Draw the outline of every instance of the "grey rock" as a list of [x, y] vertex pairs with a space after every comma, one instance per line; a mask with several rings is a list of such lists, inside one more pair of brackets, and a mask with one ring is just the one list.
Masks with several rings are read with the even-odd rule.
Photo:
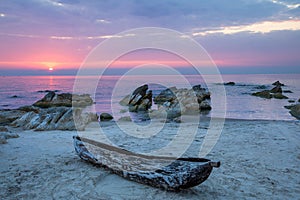
[[234, 86], [235, 84], [235, 82], [227, 82], [223, 84], [229, 86]]
[[9, 125], [11, 123], [15, 120], [22, 116], [22, 115], [27, 112], [25, 112], [20, 110], [14, 109], [13, 110], [7, 109], [3, 109], [5, 110], [0, 110], [0, 125], [5, 126], [5, 125]]
[[278, 85], [276, 86], [269, 91], [272, 93], [282, 93], [282, 89], [280, 85]]
[[36, 106], [41, 108], [58, 107], [62, 106], [67, 107], [73, 107], [71, 106], [78, 107], [84, 107], [89, 106], [93, 104], [93, 101], [91, 97], [87, 94], [80, 95], [68, 93], [56, 94], [52, 91], [51, 91], [45, 95], [42, 99], [34, 103], [33, 106]]
[[113, 116], [111, 114], [107, 113], [101, 113], [100, 116], [100, 121], [109, 121], [113, 119]]
[[144, 84], [146, 85], [141, 86], [134, 90], [134, 92], [130, 95], [128, 104], [130, 113], [131, 112], [143, 112], [147, 111], [151, 108], [152, 104], [152, 92], [150, 89], [147, 93], [148, 87], [148, 85]]
[[270, 91], [266, 90], [262, 90], [264, 91], [253, 93], [252, 94], [253, 96], [257, 96], [262, 98], [271, 99], [272, 98], [272, 94], [270, 94]]
[[279, 99], [287, 99], [289, 98], [281, 93], [275, 93], [271, 96], [274, 98]]

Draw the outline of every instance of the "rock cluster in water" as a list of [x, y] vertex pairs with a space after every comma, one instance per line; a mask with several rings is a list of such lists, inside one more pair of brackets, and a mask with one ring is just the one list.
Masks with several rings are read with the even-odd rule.
[[263, 98], [269, 99], [273, 98], [280, 99], [288, 99], [288, 97], [282, 94], [283, 90], [282, 90], [281, 86], [284, 86], [284, 84], [283, 84], [278, 81], [277, 81], [272, 84], [272, 85], [276, 86], [274, 87], [270, 90], [265, 90], [258, 92], [252, 93], [253, 96], [257, 96]]
[[[153, 102], [158, 105], [158, 110], [151, 110], [150, 116], [154, 117], [163, 117], [165, 116], [169, 119], [174, 119], [184, 114], [196, 114], [202, 112], [211, 110], [211, 106], [209, 101], [210, 97], [210, 93], [206, 89], [201, 87], [201, 85], [197, 85], [189, 89], [186, 88], [182, 89], [178, 89], [175, 87], [168, 88], [160, 92], [161, 93], [153, 98]], [[148, 91], [148, 85], [144, 85], [137, 88], [132, 94], [125, 97], [119, 103], [124, 106], [128, 106], [129, 112], [147, 112], [151, 108], [152, 104], [152, 90]]]
[[99, 120], [96, 114], [84, 111], [84, 107], [88, 106], [93, 104], [93, 101], [89, 95], [73, 95], [69, 93], [56, 94], [54, 91], [50, 91], [40, 100], [35, 103], [31, 106], [27, 106], [21, 107], [17, 109], [8, 110], [1, 110], [0, 115], [0, 125], [5, 126], [20, 127], [26, 130], [32, 129], [37, 131], [54, 130], [84, 130], [87, 124], [93, 121]]

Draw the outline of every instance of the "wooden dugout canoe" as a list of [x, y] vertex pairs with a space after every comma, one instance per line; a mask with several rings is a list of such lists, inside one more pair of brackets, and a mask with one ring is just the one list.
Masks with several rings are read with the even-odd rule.
[[78, 136], [73, 136], [75, 150], [79, 157], [84, 160], [103, 167], [110, 170], [112, 172], [130, 180], [155, 187], [173, 191], [178, 191], [182, 189], [186, 189], [200, 184], [206, 180], [214, 167], [218, 168], [220, 166], [220, 162], [213, 162], [207, 159], [201, 158], [178, 158], [168, 157], [152, 156], [134, 153], [120, 148]]

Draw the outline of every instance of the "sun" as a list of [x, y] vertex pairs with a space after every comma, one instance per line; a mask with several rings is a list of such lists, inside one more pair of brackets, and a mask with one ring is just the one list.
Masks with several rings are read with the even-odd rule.
[[53, 71], [53, 67], [49, 67], [48, 71], [49, 69], [49, 71]]

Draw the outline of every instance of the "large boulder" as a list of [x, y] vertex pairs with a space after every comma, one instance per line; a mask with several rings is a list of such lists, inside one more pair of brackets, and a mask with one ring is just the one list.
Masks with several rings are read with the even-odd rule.
[[130, 95], [128, 103], [130, 113], [131, 112], [143, 112], [147, 111], [151, 108], [152, 104], [152, 92], [150, 89], [148, 92], [148, 85], [146, 84], [144, 85], [139, 87], [135, 89], [131, 95]]
[[51, 91], [50, 91], [40, 100], [34, 103], [33, 106], [36, 106], [41, 108], [58, 107], [62, 106], [67, 107], [73, 107], [71, 106], [78, 107], [85, 107], [93, 104], [93, 101], [91, 97], [87, 94], [82, 94], [82, 95], [67, 93], [56, 94], [55, 92]]

